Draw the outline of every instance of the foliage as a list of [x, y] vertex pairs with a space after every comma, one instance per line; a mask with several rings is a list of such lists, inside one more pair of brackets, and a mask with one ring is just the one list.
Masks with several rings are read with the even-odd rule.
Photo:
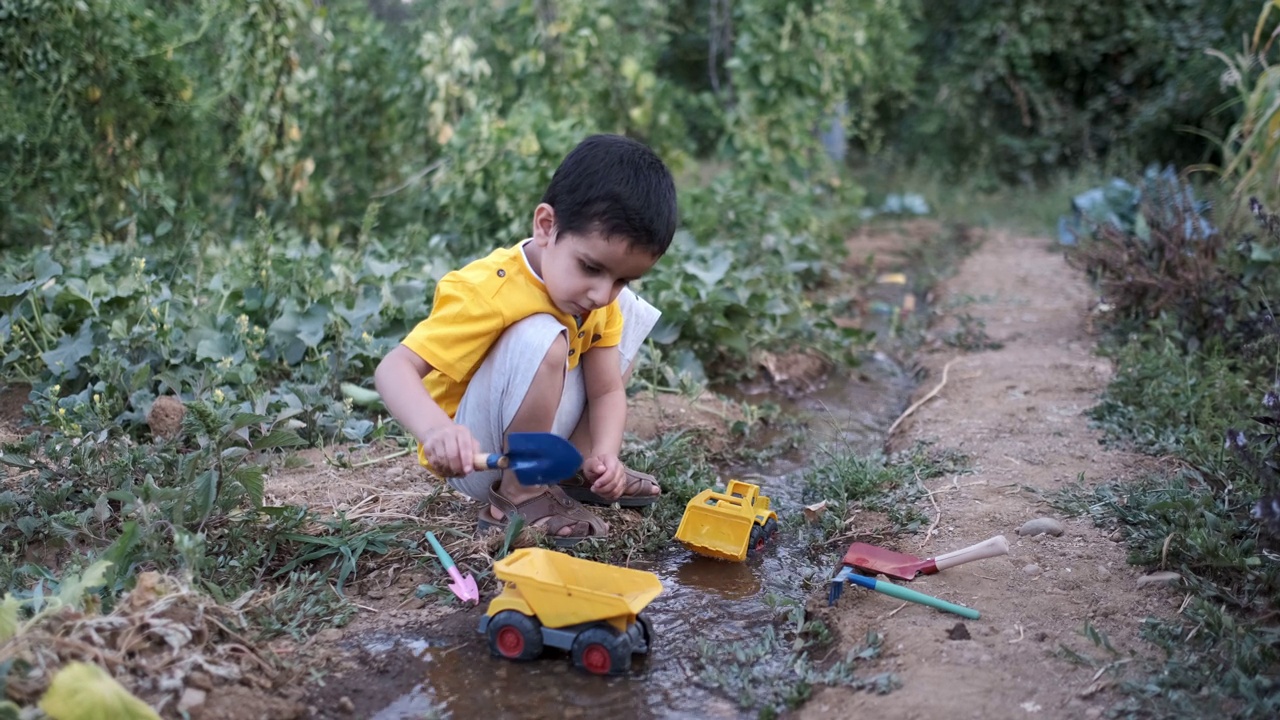
[[868, 631], [867, 644], [862, 648], [854, 647], [841, 659], [821, 671], [808, 652], [817, 644], [800, 636], [797, 642], [788, 642], [771, 624], [760, 631], [758, 639], [718, 647], [702, 641], [699, 646], [700, 679], [704, 683], [733, 697], [741, 708], [755, 711], [761, 718], [770, 718], [802, 704], [817, 686], [840, 686], [886, 694], [900, 686], [899, 680], [891, 672], [860, 678], [854, 671], [857, 661], [873, 659], [880, 654], [883, 639], [873, 631]]
[[143, 702], [132, 695], [113, 678], [98, 666], [84, 663], [70, 663], [56, 674], [40, 704], [41, 710], [54, 720], [159, 720], [159, 715]]
[[1275, 679], [1280, 660], [1275, 643], [1280, 633], [1274, 622], [1275, 600], [1280, 594], [1280, 567], [1273, 548], [1261, 538], [1247, 515], [1252, 486], [1245, 482], [1224, 489], [1193, 469], [1159, 474], [1123, 486], [1103, 485], [1090, 491], [1070, 490], [1059, 502], [1087, 508], [1100, 526], [1122, 528], [1133, 564], [1172, 569], [1180, 575], [1190, 600], [1177, 616], [1166, 619], [1147, 619], [1142, 634], [1165, 651], [1164, 661], [1151, 668], [1149, 676], [1126, 687], [1131, 697], [1156, 718], [1226, 713], [1233, 718], [1271, 718], [1275, 712]]
[[[1177, 457], [1176, 466], [1133, 483], [1100, 486], [1089, 493], [1070, 491], [1064, 504], [1089, 512], [1100, 526], [1118, 526], [1125, 534], [1133, 564], [1176, 570], [1189, 590], [1189, 602], [1174, 619], [1147, 622], [1144, 634], [1167, 652], [1166, 659], [1145, 681], [1130, 686], [1131, 701], [1164, 717], [1226, 710], [1234, 717], [1272, 717], [1275, 713], [1275, 679], [1280, 659], [1275, 650], [1276, 599], [1280, 597], [1280, 566], [1274, 540], [1259, 522], [1275, 496], [1274, 385], [1280, 362], [1280, 336], [1267, 305], [1275, 290], [1267, 271], [1275, 221], [1255, 202], [1255, 214], [1266, 238], [1231, 233], [1237, 242], [1217, 241], [1222, 254], [1210, 260], [1198, 255], [1192, 243], [1171, 246], [1148, 212], [1152, 245], [1107, 270], [1112, 282], [1127, 266], [1134, 277], [1181, 282], [1202, 299], [1226, 289], [1241, 298], [1214, 316], [1196, 309], [1201, 306], [1172, 303], [1159, 315], [1125, 303], [1113, 309], [1126, 332], [1110, 343], [1118, 372], [1091, 414], [1112, 441], [1119, 440], [1149, 453]], [[1188, 274], [1159, 274], [1189, 259], [1201, 262], [1219, 279], [1202, 284], [1186, 283]], [[1262, 426], [1257, 432], [1233, 429], [1250, 415]], [[1264, 304], [1256, 310], [1243, 305], [1247, 290]], [[1261, 414], [1254, 405], [1262, 392]]]
[[1173, 174], [1148, 172], [1138, 201], [1109, 203], [1105, 215], [1092, 223], [1092, 238], [1081, 240], [1068, 257], [1073, 264], [1086, 270], [1098, 287], [1108, 308], [1103, 322], [1121, 335], [1163, 318], [1162, 327], [1175, 333], [1189, 350], [1207, 343], [1221, 343], [1235, 350], [1257, 338], [1266, 304], [1280, 289], [1271, 270], [1279, 257], [1280, 232], [1259, 205], [1255, 211], [1263, 233], [1261, 237], [1210, 224], [1202, 213], [1204, 207], [1193, 199], [1190, 188]]
[[[0, 156], [7, 158], [0, 173], [0, 243], [16, 241], [12, 235], [70, 234], [77, 239], [90, 232], [126, 230], [139, 213], [156, 223], [176, 211], [175, 185], [202, 182], [210, 158], [202, 155], [197, 111], [193, 106], [191, 80], [173, 54], [186, 33], [201, 34], [200, 14], [183, 10], [171, 15], [134, 0], [15, 0], [0, 7], [0, 73], [8, 79], [0, 89]], [[190, 173], [180, 182], [171, 174], [181, 167]]]
[[917, 49], [921, 56], [916, 106], [902, 118], [902, 131], [895, 143], [906, 156], [943, 167], [951, 174], [1031, 181], [1058, 167], [1079, 165], [1110, 154], [1123, 153], [1143, 161], [1183, 163], [1202, 159], [1202, 143], [1180, 128], [1201, 127], [1216, 133], [1229, 119], [1211, 114], [1225, 97], [1215, 85], [1214, 61], [1202, 52], [1234, 41], [1248, 26], [1249, 3], [1176, 0], [1120, 4], [1043, 0], [1019, 3], [923, 2]]
[[1271, 57], [1272, 46], [1280, 32], [1280, 25], [1270, 18], [1271, 11], [1280, 7], [1280, 3], [1271, 0], [1264, 3], [1253, 32], [1240, 52], [1234, 56], [1215, 49], [1208, 51], [1226, 66], [1220, 80], [1223, 89], [1232, 92], [1227, 108], [1233, 111], [1234, 119], [1223, 135], [1215, 138], [1221, 157], [1221, 164], [1201, 167], [1216, 173], [1229, 186], [1231, 197], [1238, 202], [1251, 195], [1257, 195], [1273, 207], [1280, 203], [1280, 67], [1275, 66]]

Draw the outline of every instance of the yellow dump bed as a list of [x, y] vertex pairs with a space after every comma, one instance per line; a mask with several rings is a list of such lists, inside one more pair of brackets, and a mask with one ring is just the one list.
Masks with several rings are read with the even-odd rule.
[[625, 618], [629, 624], [635, 622], [635, 618], [663, 589], [660, 580], [652, 573], [595, 562], [542, 548], [521, 548], [493, 564], [496, 577], [508, 584], [505, 593], [515, 589], [546, 628], [556, 628], [615, 618]]

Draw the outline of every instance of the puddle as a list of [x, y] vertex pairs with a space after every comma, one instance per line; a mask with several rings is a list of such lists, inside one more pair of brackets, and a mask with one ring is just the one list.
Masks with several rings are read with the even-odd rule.
[[[758, 712], [739, 708], [733, 698], [700, 683], [701, 647], [707, 645], [721, 650], [735, 643], [759, 640], [761, 631], [777, 622], [779, 611], [770, 601], [782, 598], [804, 602], [806, 577], [821, 582], [833, 568], [834, 558], [809, 558], [804, 535], [782, 531], [775, 546], [758, 562], [725, 563], [695, 555], [673, 542], [662, 554], [632, 566], [656, 573], [665, 590], [647, 609], [657, 637], [649, 656], [635, 655], [629, 675], [607, 679], [573, 670], [566, 652], [548, 648], [539, 661], [518, 664], [490, 657], [486, 641], [474, 630], [488, 598], [478, 608], [458, 617], [452, 638], [370, 637], [360, 640], [374, 665], [364, 677], [330, 678], [329, 698], [340, 688], [355, 705], [357, 716], [385, 720], [445, 717], [457, 720], [488, 720], [501, 717], [596, 718], [609, 714], [630, 718], [714, 717], [753, 718]], [[752, 402], [770, 401], [809, 420], [808, 453], [825, 444], [838, 443], [864, 455], [882, 447], [883, 432], [904, 409], [913, 386], [910, 375], [883, 354], [877, 354], [844, 377], [830, 377], [825, 387], [801, 398], [756, 394], [748, 397]], [[769, 467], [733, 468], [728, 474], [751, 475], [782, 517], [801, 511], [805, 457], [777, 458]]]

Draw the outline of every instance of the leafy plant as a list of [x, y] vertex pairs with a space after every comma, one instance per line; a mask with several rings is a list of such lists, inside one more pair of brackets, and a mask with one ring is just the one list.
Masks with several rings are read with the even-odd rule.
[[1272, 46], [1280, 32], [1280, 26], [1271, 17], [1271, 12], [1280, 7], [1274, 0], [1264, 1], [1252, 33], [1246, 36], [1245, 46], [1234, 56], [1213, 48], [1206, 51], [1225, 65], [1220, 81], [1222, 88], [1233, 93], [1223, 111], [1230, 111], [1235, 118], [1222, 136], [1203, 133], [1214, 140], [1221, 155], [1221, 163], [1195, 166], [1217, 174], [1230, 189], [1230, 195], [1237, 203], [1252, 195], [1259, 195], [1268, 205], [1280, 205], [1280, 115], [1280, 67], [1274, 66], [1271, 56]]

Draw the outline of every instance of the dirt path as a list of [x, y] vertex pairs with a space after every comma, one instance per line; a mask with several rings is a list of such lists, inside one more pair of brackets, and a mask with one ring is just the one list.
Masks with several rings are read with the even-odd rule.
[[1109, 688], [1111, 675], [1065, 659], [1062, 646], [1104, 662], [1117, 659], [1084, 636], [1086, 621], [1108, 638], [1122, 658], [1144, 647], [1137, 634], [1144, 617], [1175, 612], [1181, 597], [1167, 588], [1136, 585], [1140, 572], [1126, 564], [1123, 546], [1094, 528], [1087, 519], [1060, 519], [1066, 531], [1059, 536], [1020, 537], [1016, 532], [1024, 522], [1055, 513], [1039, 496], [1082, 478], [1092, 485], [1137, 472], [1143, 459], [1104, 449], [1082, 413], [1093, 404], [1112, 373], [1109, 362], [1097, 356], [1085, 323], [1092, 298], [1087, 283], [1044, 239], [996, 234], [981, 245], [939, 289], [935, 303], [940, 320], [930, 333], [939, 338], [967, 326], [970, 351], [938, 344], [919, 359], [929, 371], [918, 392], [920, 398], [938, 384], [949, 362], [948, 380], [940, 393], [903, 422], [890, 441], [894, 450], [922, 441], [967, 455], [972, 473], [929, 483], [937, 508], [925, 501], [920, 508], [937, 521], [935, 533], [921, 546], [924, 535], [899, 539], [897, 549], [929, 557], [1004, 533], [1012, 546], [1008, 556], [981, 561], [915, 580], [911, 588], [981, 610], [981, 620], [964, 622], [967, 640], [949, 637], [960, 618], [912, 604], [898, 610], [899, 600], [848, 586], [836, 608], [816, 610], [840, 633], [842, 650], [861, 645], [869, 628], [885, 635], [884, 652], [863, 674], [891, 671], [902, 680], [902, 688], [881, 696], [840, 688], [824, 688], [796, 714], [801, 718], [1097, 718], [1117, 698]]

